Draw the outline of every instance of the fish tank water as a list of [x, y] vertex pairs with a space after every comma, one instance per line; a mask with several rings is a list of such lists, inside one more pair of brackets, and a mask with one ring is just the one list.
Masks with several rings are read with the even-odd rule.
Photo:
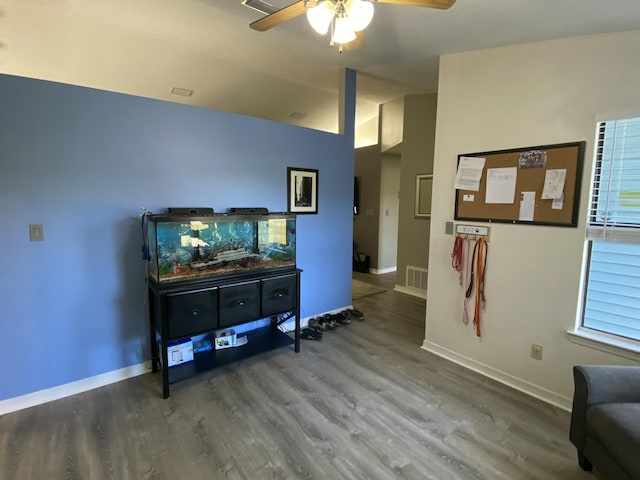
[[296, 267], [296, 214], [282, 213], [268, 213], [266, 214], [213, 214], [201, 216], [177, 215], [148, 215], [148, 245], [150, 261], [149, 275], [151, 279], [160, 284], [206, 279], [272, 269]]

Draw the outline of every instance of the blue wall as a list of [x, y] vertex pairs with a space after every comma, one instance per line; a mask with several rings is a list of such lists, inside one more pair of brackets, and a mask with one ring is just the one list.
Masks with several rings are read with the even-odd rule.
[[[287, 166], [319, 169], [319, 215], [298, 215], [297, 262], [302, 270], [301, 305], [303, 318], [351, 304], [351, 270], [353, 151], [352, 131], [343, 136], [232, 114], [50, 82], [0, 75], [0, 270], [0, 323], [3, 340], [3, 360], [0, 364], [0, 401], [136, 364], [149, 358], [145, 266], [141, 257], [140, 206], [159, 213], [169, 206], [210, 206], [221, 213], [229, 207], [258, 206], [281, 212], [287, 209]], [[29, 242], [29, 224], [44, 224], [44, 242]]]

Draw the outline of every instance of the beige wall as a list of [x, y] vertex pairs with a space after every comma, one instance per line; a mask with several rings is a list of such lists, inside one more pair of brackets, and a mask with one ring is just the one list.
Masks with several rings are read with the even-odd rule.
[[381, 154], [379, 145], [355, 149], [355, 175], [358, 179], [360, 203], [360, 214], [354, 217], [353, 238], [359, 251], [370, 256], [371, 260], [371, 268], [378, 268], [378, 239], [380, 215], [380, 190], [381, 168]]
[[401, 160], [400, 156], [392, 155], [382, 155], [381, 165], [380, 204], [380, 209], [377, 271], [380, 273], [386, 273], [392, 271], [396, 268], [397, 254], [398, 218], [399, 218], [399, 198], [401, 167]]
[[[640, 31], [574, 38], [442, 56], [440, 67], [434, 173], [434, 197], [429, 258], [429, 283], [424, 347], [556, 404], [568, 407], [573, 390], [571, 368], [576, 363], [633, 363], [624, 358], [570, 342], [566, 333], [575, 323], [581, 279], [581, 271], [596, 113], [640, 109], [640, 82]], [[453, 236], [444, 234], [445, 222], [454, 219], [454, 182], [457, 154], [576, 141], [587, 141], [578, 229], [522, 225], [492, 224], [486, 283], [487, 306], [482, 319], [482, 338], [476, 338], [471, 325], [462, 324], [462, 290], [451, 264]], [[542, 362], [530, 358], [531, 343], [541, 344], [545, 350]]]
[[402, 144], [404, 131], [404, 108], [405, 96], [384, 104], [380, 106], [380, 133], [379, 135], [382, 152], [394, 151], [395, 148]]
[[405, 276], [406, 266], [410, 265], [427, 268], [429, 245], [429, 232], [430, 222], [427, 218], [414, 218], [415, 186], [415, 178], [417, 174], [425, 174], [432, 173], [434, 153], [434, 143], [437, 94], [432, 94], [406, 96], [404, 106], [404, 128], [401, 159], [400, 200], [400, 208], [398, 230], [398, 241], [397, 272], [396, 284], [404, 287], [406, 282]]

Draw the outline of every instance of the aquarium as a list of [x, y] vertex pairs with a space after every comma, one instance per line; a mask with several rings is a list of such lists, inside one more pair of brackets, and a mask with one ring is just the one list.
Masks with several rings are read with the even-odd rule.
[[296, 267], [296, 218], [294, 214], [280, 213], [266, 214], [213, 214], [201, 216], [177, 215], [148, 215], [148, 247], [150, 262], [149, 275], [152, 280], [161, 284], [206, 279], [272, 269]]

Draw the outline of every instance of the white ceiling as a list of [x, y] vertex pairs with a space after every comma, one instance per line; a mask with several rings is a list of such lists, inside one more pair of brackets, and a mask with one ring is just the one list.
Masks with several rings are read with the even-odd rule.
[[[266, 32], [256, 32], [248, 26], [262, 14], [241, 4], [241, 0], [0, 0], [0, 73], [38, 78], [239, 113], [329, 131], [337, 131], [337, 96], [341, 68], [350, 67], [358, 71], [357, 123], [361, 125], [377, 115], [377, 105], [407, 94], [436, 92], [438, 57], [442, 54], [578, 35], [640, 29], [640, 0], [459, 0], [449, 11], [376, 3], [373, 23], [365, 30], [365, 47], [339, 54], [336, 48], [330, 48], [328, 39], [313, 32], [303, 15]], [[170, 94], [172, 86], [194, 90], [191, 98]], [[294, 0], [268, 0], [279, 8]], [[291, 119], [292, 111], [307, 114], [302, 120]]]

